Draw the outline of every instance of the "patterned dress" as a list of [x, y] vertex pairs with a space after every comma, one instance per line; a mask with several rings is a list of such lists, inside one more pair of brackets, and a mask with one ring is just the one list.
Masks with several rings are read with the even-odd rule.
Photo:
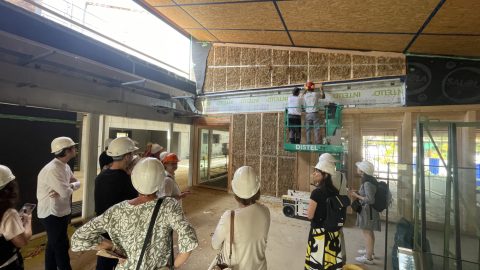
[[[108, 232], [116, 249], [121, 250], [128, 258], [124, 264], [118, 264], [116, 268], [122, 270], [131, 269], [135, 269], [139, 258], [156, 201], [156, 200], [134, 206], [130, 205], [127, 200], [117, 204], [108, 209], [105, 213], [95, 218], [77, 230], [72, 237], [72, 251], [93, 250], [104, 238], [100, 235]], [[147, 248], [142, 263], [141, 269], [156, 269], [166, 265], [170, 256], [170, 230], [172, 229], [177, 232], [179, 252], [183, 253], [191, 251], [198, 246], [198, 242], [196, 234], [193, 228], [186, 219], [178, 201], [172, 198], [165, 198], [160, 208], [152, 234], [150, 245]]]
[[332, 270], [341, 269], [345, 263], [343, 254], [345, 251], [341, 239], [341, 230], [330, 232], [326, 231], [323, 227], [323, 221], [326, 217], [326, 202], [327, 198], [338, 193], [338, 191], [333, 191], [322, 188], [318, 188], [311, 192], [310, 199], [317, 203], [314, 216], [311, 222], [311, 226], [308, 238], [307, 249], [304, 270]]

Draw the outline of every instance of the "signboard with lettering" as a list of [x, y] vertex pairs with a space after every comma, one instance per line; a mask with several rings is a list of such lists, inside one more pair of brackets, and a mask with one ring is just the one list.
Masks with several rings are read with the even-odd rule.
[[423, 57], [409, 56], [407, 59], [407, 81], [406, 79], [407, 89], [406, 93], [407, 101], [407, 106], [455, 105], [456, 104], [476, 104], [480, 103], [480, 62], [471, 60], [443, 58]]
[[[403, 106], [405, 103], [405, 86], [403, 77], [395, 77], [373, 80], [365, 80], [334, 82], [324, 83], [324, 89], [326, 97], [321, 102], [322, 106], [331, 103], [340, 104], [349, 107], [384, 107]], [[221, 95], [199, 97], [202, 104], [204, 114], [225, 113], [260, 112], [267, 112], [284, 111], [287, 106], [288, 97], [291, 93], [292, 88], [287, 90], [271, 89], [271, 91], [254, 94], [242, 94], [240, 90], [237, 95], [232, 96]]]

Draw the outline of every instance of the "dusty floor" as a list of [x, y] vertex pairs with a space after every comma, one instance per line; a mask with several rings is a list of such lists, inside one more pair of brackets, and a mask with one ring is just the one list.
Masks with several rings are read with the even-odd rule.
[[[201, 188], [192, 188], [193, 193], [184, 200], [183, 204], [187, 217], [194, 226], [200, 243], [187, 262], [181, 269], [190, 270], [206, 270], [216, 253], [211, 247], [211, 236], [220, 217], [226, 210], [236, 208], [236, 203], [232, 195], [225, 192]], [[303, 269], [309, 223], [305, 221], [288, 218], [283, 215], [281, 200], [277, 198], [262, 197], [262, 203], [268, 206], [271, 212], [271, 226], [268, 240], [267, 253], [268, 269]], [[26, 269], [32, 270], [43, 269], [43, 245], [46, 237], [39, 237], [31, 242], [28, 247], [22, 250], [25, 255], [33, 255], [33, 257], [27, 258], [25, 262]], [[359, 230], [352, 226], [344, 228], [345, 232], [348, 262], [353, 262], [357, 250], [362, 247], [363, 239]], [[86, 270], [95, 269], [95, 257], [94, 252], [87, 252], [75, 253], [71, 252], [71, 263], [74, 270]], [[383, 269], [383, 254], [384, 232], [375, 234], [377, 243], [375, 248], [376, 260], [376, 265], [365, 267], [365, 269]], [[355, 218], [351, 217], [349, 223], [353, 223]], [[390, 232], [389, 238], [393, 237]], [[390, 265], [387, 269], [391, 269]]]

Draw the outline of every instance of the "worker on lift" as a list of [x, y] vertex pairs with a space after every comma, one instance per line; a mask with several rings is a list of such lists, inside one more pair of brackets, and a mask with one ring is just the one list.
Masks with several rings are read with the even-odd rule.
[[299, 144], [301, 139], [301, 124], [302, 102], [302, 98], [299, 96], [300, 92], [300, 88], [296, 87], [292, 90], [292, 95], [288, 97], [288, 105], [287, 109], [288, 113], [289, 134], [290, 144]]
[[323, 91], [323, 87], [324, 86], [320, 85], [320, 92], [315, 92], [315, 85], [312, 81], [308, 81], [305, 85], [305, 90], [303, 98], [303, 102], [306, 114], [305, 120], [306, 132], [306, 144], [312, 144], [311, 135], [311, 130], [314, 129], [314, 138], [313, 143], [320, 144], [322, 140], [320, 136], [320, 129], [321, 121], [320, 117], [318, 113], [320, 109], [320, 99], [324, 99], [325, 95]]

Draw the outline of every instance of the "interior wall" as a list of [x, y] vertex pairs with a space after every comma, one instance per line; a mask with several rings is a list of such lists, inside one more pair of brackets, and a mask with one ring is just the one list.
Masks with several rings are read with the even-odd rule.
[[[250, 165], [257, 171], [262, 183], [262, 194], [280, 197], [286, 193], [287, 189], [294, 189], [309, 191], [313, 167], [318, 159], [319, 153], [303, 152], [290, 153], [283, 150], [283, 113], [252, 113], [250, 114], [235, 114], [231, 116], [231, 140], [232, 150], [230, 156], [232, 163], [230, 170], [230, 179], [236, 169], [244, 165]], [[356, 173], [355, 162], [362, 160], [362, 135], [373, 130], [394, 132], [398, 138], [398, 155], [399, 163], [413, 164], [412, 154], [414, 133], [418, 117], [426, 116], [430, 119], [446, 121], [480, 121], [480, 105], [466, 105], [464, 106], [406, 107], [394, 108], [361, 109], [349, 108], [344, 109], [342, 136], [347, 139], [346, 169], [349, 186], [354, 189], [358, 189], [360, 185], [360, 178]], [[401, 172], [397, 188], [397, 215], [408, 218], [413, 216], [413, 182], [410, 176], [402, 177]], [[458, 148], [461, 153], [471, 153], [467, 156], [459, 155], [459, 166], [471, 166], [475, 163], [474, 156], [475, 135], [470, 131], [459, 132]], [[475, 176], [462, 178], [460, 189], [465, 201], [476, 201]], [[467, 220], [474, 217], [474, 213], [463, 211], [462, 220]]]
[[308, 79], [316, 82], [333, 81], [387, 76], [394, 75], [405, 75], [405, 57], [401, 54], [381, 52], [372, 52], [346, 51], [307, 48], [228, 44], [215, 44], [211, 47], [207, 60], [207, 66], [205, 83], [203, 88], [204, 93], [259, 88], [283, 86], [297, 84], [304, 84]]
[[284, 151], [283, 148], [283, 124], [284, 120], [283, 113], [261, 113], [259, 114], [237, 114], [232, 116], [231, 145], [232, 150], [230, 155], [232, 162], [232, 167], [230, 171], [230, 179], [236, 169], [245, 165], [252, 166], [255, 170], [260, 178], [262, 184], [261, 191], [263, 195], [280, 196], [286, 193], [288, 189], [298, 189], [296, 174], [297, 170], [295, 160], [296, 154]]

